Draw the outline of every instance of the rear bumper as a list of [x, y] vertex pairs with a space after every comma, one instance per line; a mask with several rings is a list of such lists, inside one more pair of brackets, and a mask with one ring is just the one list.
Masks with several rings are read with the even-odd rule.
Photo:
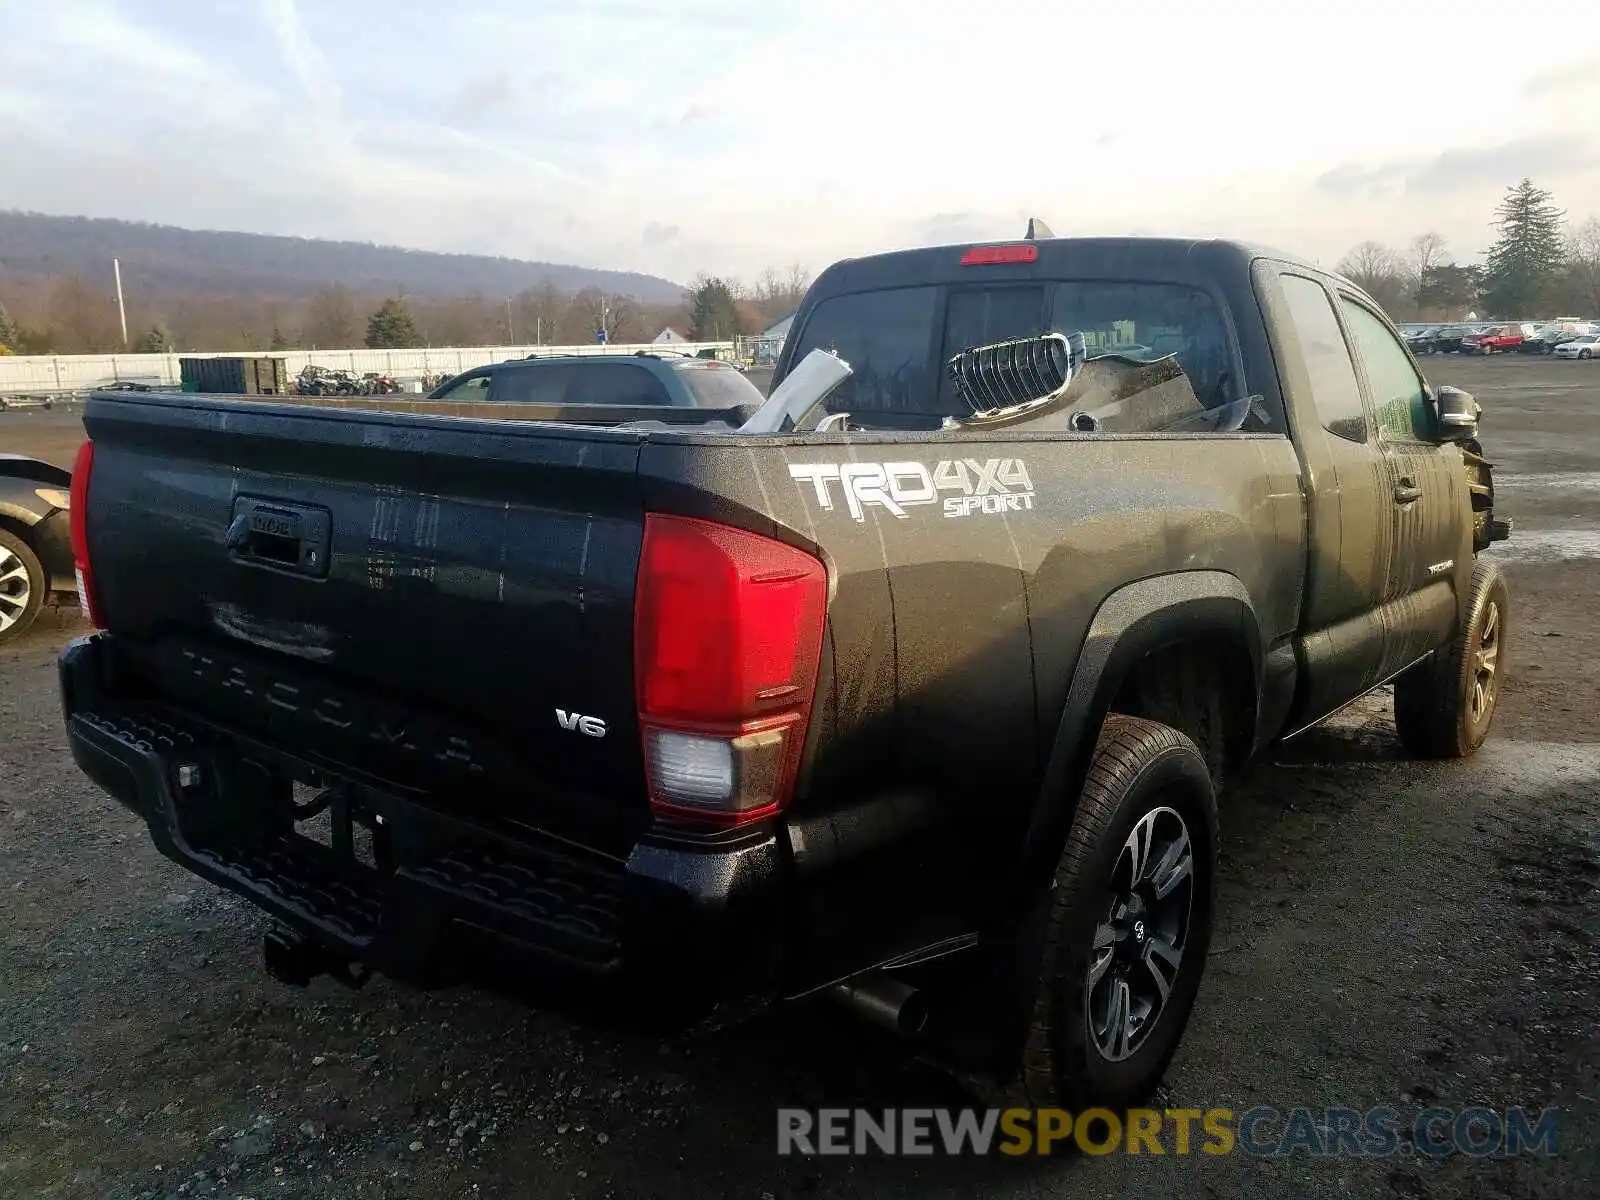
[[[312, 766], [279, 749], [116, 694], [108, 636], [97, 634], [72, 641], [59, 659], [63, 707], [72, 755], [85, 774], [144, 820], [159, 851], [195, 874], [240, 895], [337, 956], [423, 988], [473, 982], [523, 994], [537, 1003], [618, 1024], [676, 1027], [736, 1018], [763, 1005], [774, 996], [781, 949], [779, 930], [780, 855], [772, 837], [717, 849], [641, 841], [625, 861], [595, 855], [530, 831], [494, 829], [444, 813], [418, 800], [350, 783], [334, 788], [327, 843], [298, 835], [283, 802], [289, 779], [312, 777]], [[363, 862], [351, 852], [349, 811], [361, 812], [383, 848]]]

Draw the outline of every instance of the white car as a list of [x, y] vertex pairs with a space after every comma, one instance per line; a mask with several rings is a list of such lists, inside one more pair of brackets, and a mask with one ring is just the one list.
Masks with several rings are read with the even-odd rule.
[[1572, 340], [1561, 343], [1555, 346], [1552, 352], [1554, 357], [1585, 360], [1600, 357], [1600, 335], [1588, 333], [1583, 334]]

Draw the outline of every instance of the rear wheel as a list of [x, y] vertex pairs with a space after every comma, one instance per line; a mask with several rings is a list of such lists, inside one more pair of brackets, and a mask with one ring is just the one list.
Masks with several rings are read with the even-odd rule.
[[1586, 349], [1580, 351], [1578, 355], [1578, 359], [1588, 360], [1592, 358], [1592, 352]]
[[43, 603], [48, 581], [40, 561], [28, 545], [9, 530], [0, 529], [0, 644], [21, 637], [33, 624]]
[[1123, 1108], [1143, 1100], [1155, 1089], [1179, 1043], [1198, 991], [1211, 936], [1216, 846], [1216, 806], [1206, 761], [1189, 738], [1166, 725], [1114, 714], [1106, 719], [1054, 881], [1045, 953], [1019, 1089], [1034, 1106]]
[[1487, 737], [1497, 706], [1505, 663], [1504, 654], [1509, 623], [1509, 593], [1502, 574], [1495, 565], [1479, 560], [1473, 572], [1467, 619], [1453, 641], [1396, 680], [1394, 696], [1396, 729], [1402, 743], [1414, 754], [1433, 758], [1466, 757], [1476, 752]]

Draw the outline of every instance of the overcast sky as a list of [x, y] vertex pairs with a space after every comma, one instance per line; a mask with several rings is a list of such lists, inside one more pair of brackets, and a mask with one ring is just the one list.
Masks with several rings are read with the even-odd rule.
[[1491, 241], [1490, 215], [1505, 186], [1528, 174], [1577, 219], [1600, 214], [1600, 46], [1591, 23], [1500, 3], [1345, 0], [1303, 5], [1224, 0], [1114, 4], [876, 0], [434, 0], [0, 0], [0, 207], [376, 242], [647, 271], [683, 281], [699, 268], [748, 276], [765, 264], [822, 266], [841, 256], [909, 245], [1017, 236], [1035, 212], [1058, 232], [1243, 235], [1330, 262], [1366, 237], [1398, 243], [1433, 228], [1465, 259]]

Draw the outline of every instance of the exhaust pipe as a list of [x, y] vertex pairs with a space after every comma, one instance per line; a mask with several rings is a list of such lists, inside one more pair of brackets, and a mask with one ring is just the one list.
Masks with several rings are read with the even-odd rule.
[[870, 976], [834, 985], [827, 990], [829, 996], [869, 1022], [896, 1034], [909, 1037], [921, 1033], [927, 1023], [929, 1007], [924, 993], [899, 980], [886, 976]]

